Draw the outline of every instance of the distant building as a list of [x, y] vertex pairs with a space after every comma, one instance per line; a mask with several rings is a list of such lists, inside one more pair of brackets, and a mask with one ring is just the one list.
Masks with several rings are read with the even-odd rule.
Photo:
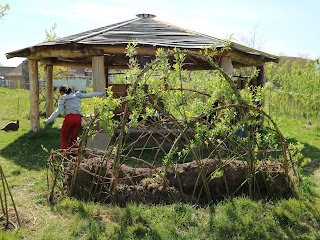
[[21, 88], [24, 89], [28, 89], [29, 87], [29, 83], [24, 81], [22, 71], [22, 66], [24, 63], [22, 62], [21, 64], [16, 67], [6, 74], [5, 78], [6, 82], [6, 87], [13, 89]]
[[[16, 89], [18, 88], [25, 89], [29, 89], [29, 75], [28, 60], [25, 60], [20, 64], [16, 67], [0, 67], [0, 87], [4, 87], [12, 89]], [[71, 68], [67, 76], [63, 79], [54, 79], [52, 84], [56, 87], [63, 85], [67, 85], [71, 86], [74, 90], [85, 91], [87, 86], [92, 85], [92, 72], [91, 68]], [[45, 80], [39, 80], [40, 84], [40, 87], [45, 87]]]
[[0, 66], [0, 87], [6, 87], [7, 84], [5, 80], [5, 76], [16, 67], [10, 67]]

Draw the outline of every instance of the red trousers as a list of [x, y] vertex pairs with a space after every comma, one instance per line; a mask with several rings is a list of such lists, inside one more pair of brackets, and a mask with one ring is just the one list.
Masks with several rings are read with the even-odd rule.
[[77, 147], [76, 142], [78, 136], [80, 131], [81, 125], [81, 116], [78, 114], [69, 114], [65, 116], [60, 135], [60, 139], [61, 149], [67, 149], [71, 147]]

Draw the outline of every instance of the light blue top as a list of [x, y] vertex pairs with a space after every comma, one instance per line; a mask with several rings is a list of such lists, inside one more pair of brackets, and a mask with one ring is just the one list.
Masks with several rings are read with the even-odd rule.
[[84, 94], [80, 92], [74, 92], [76, 93], [64, 94], [58, 102], [58, 107], [55, 112], [53, 112], [49, 118], [45, 120], [46, 125], [47, 124], [51, 123], [54, 119], [60, 115], [63, 110], [65, 110], [65, 115], [70, 114], [80, 114], [81, 102], [81, 98], [90, 98], [96, 96], [102, 96], [105, 94], [102, 92], [95, 92]]

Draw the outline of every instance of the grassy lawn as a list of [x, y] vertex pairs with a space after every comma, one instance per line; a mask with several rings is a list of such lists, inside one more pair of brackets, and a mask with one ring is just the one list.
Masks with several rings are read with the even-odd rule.
[[16, 132], [0, 132], [0, 164], [5, 174], [13, 195], [23, 226], [16, 231], [0, 231], [0, 239], [150, 239], [316, 239], [320, 239], [320, 201], [319, 192], [320, 170], [320, 124], [315, 119], [309, 129], [305, 129], [305, 121], [282, 117], [277, 119], [280, 128], [290, 142], [300, 142], [304, 144], [303, 154], [311, 160], [302, 170], [301, 175], [303, 181], [294, 198], [274, 201], [254, 201], [244, 197], [232, 199], [226, 199], [222, 202], [204, 207], [194, 206], [184, 204], [162, 205], [145, 205], [129, 204], [124, 208], [114, 205], [103, 205], [91, 202], [84, 202], [66, 197], [54, 205], [49, 205], [47, 201], [47, 165], [48, 153], [42, 149], [57, 149], [59, 145], [59, 136], [62, 118], [58, 119], [54, 125], [50, 127], [41, 126], [41, 130], [36, 133], [29, 132], [30, 124], [28, 117], [29, 105], [29, 92], [25, 90], [11, 90], [0, 88], [0, 126], [4, 126], [5, 122], [20, 119], [20, 129]]

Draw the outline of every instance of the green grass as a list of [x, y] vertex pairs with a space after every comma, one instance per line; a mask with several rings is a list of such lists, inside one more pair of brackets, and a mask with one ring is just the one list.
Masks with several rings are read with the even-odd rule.
[[[319, 169], [320, 147], [318, 122], [314, 121], [309, 130], [305, 129], [305, 122], [283, 117], [277, 120], [281, 129], [289, 141], [303, 143], [305, 147], [302, 152], [311, 159], [301, 172], [302, 183], [294, 198], [275, 201], [254, 201], [244, 197], [240, 197], [233, 199], [226, 199], [222, 202], [204, 207], [183, 204], [161, 205], [146, 205], [128, 204], [124, 207], [86, 202], [66, 197], [52, 206], [47, 203], [48, 190], [46, 180], [46, 172], [48, 153], [42, 149], [55, 149], [59, 147], [59, 136], [62, 118], [58, 119], [52, 127], [41, 126], [41, 131], [34, 133], [29, 131], [30, 125], [28, 117], [29, 105], [29, 92], [24, 90], [9, 90], [0, 88], [0, 127], [9, 121], [19, 119], [22, 127], [16, 132], [0, 132], [0, 162], [12, 191], [22, 222], [22, 228], [16, 231], [0, 231], [0, 239], [110, 239], [114, 240], [131, 239], [311, 239], [320, 239], [320, 204], [319, 189], [320, 173]], [[18, 99], [20, 104], [18, 109]]]
[[298, 142], [302, 143], [305, 147], [301, 150], [303, 155], [311, 160], [303, 169], [304, 173], [308, 174], [308, 171], [311, 175], [315, 171], [320, 168], [320, 123], [318, 119], [307, 120], [312, 124], [306, 128], [306, 119], [295, 119], [289, 116], [281, 116], [277, 118], [278, 124], [281, 130], [288, 141], [293, 143]]

